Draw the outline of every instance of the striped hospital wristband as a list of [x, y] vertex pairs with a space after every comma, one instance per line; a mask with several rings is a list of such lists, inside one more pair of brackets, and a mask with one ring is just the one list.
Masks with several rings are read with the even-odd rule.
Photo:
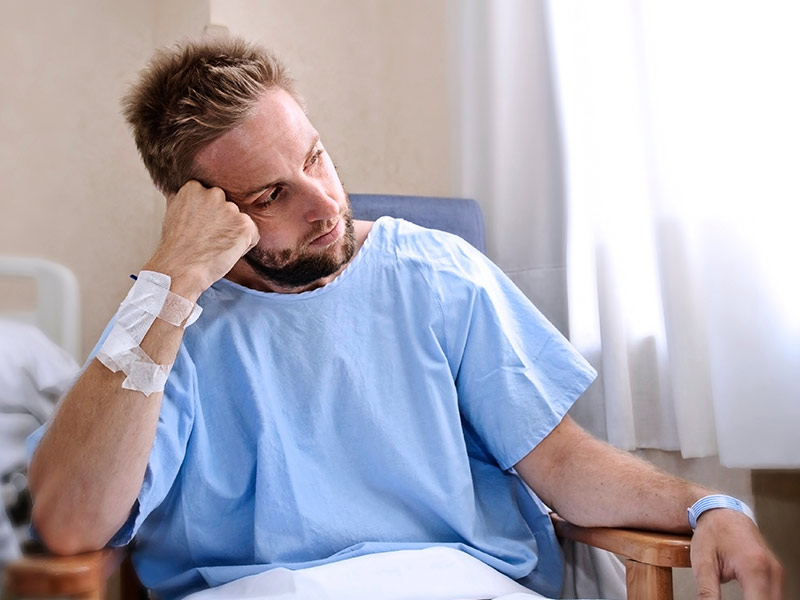
[[688, 510], [688, 517], [689, 523], [693, 531], [697, 528], [697, 519], [705, 512], [712, 509], [723, 508], [727, 508], [741, 512], [751, 519], [756, 524], [755, 516], [751, 508], [741, 501], [733, 497], [721, 494], [712, 494], [704, 497], [695, 502]]

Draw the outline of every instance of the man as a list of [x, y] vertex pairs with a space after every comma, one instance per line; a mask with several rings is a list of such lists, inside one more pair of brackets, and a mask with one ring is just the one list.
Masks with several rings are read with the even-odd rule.
[[[161, 242], [120, 308], [106, 338], [39, 443], [30, 468], [35, 528], [54, 552], [72, 553], [136, 540], [136, 564], [143, 581], [168, 599], [280, 566], [297, 569], [390, 550], [446, 546], [460, 549], [538, 592], [558, 595], [561, 573], [557, 549], [542, 505], [526, 494], [515, 472], [549, 505], [574, 523], [688, 531], [687, 508], [711, 491], [674, 478], [591, 438], [564, 415], [595, 374], [491, 262], [460, 240], [395, 220], [353, 221], [345, 193], [332, 162], [281, 65], [270, 54], [235, 39], [194, 44], [158, 55], [124, 103], [144, 163], [168, 201]], [[779, 598], [780, 570], [749, 517], [734, 509], [704, 511], [697, 524], [693, 549], [695, 576], [706, 597], [716, 597], [719, 581], [738, 577], [748, 598]]]

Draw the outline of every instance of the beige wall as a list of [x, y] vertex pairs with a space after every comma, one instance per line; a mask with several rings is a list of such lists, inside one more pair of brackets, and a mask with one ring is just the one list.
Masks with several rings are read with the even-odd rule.
[[67, 3], [36, 0], [21, 2], [3, 0], [0, 7], [0, 179], [3, 183], [0, 253], [43, 257], [63, 263], [77, 275], [82, 293], [83, 349], [88, 352], [129, 285], [128, 273], [137, 271], [157, 240], [162, 207], [160, 196], [154, 192], [140, 163], [119, 111], [119, 98], [152, 51], [158, 14], [151, 2], [130, 1], [109, 3], [98, 0], [71, 0]]

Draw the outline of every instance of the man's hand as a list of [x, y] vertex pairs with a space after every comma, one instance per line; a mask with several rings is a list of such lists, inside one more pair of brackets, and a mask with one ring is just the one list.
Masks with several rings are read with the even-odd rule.
[[162, 238], [156, 252], [143, 269], [169, 274], [173, 281], [173, 291], [193, 301], [212, 284], [224, 276], [243, 255], [259, 242], [259, 233], [252, 219], [240, 211], [236, 204], [226, 201], [225, 193], [219, 188], [208, 188], [193, 180], [188, 182], [174, 195], [167, 198], [167, 208], [163, 223]]
[[691, 561], [699, 599], [720, 599], [720, 583], [736, 579], [742, 587], [745, 600], [780, 600], [782, 596], [782, 568], [766, 544], [758, 529], [746, 515], [729, 509], [712, 509], [700, 516], [692, 541], [691, 552]]

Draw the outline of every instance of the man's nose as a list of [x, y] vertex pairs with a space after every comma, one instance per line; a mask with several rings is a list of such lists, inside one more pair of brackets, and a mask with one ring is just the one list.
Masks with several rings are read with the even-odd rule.
[[330, 196], [324, 186], [317, 182], [312, 181], [307, 183], [302, 191], [303, 195], [303, 202], [304, 218], [309, 222], [330, 220], [334, 218], [339, 214], [340, 210], [339, 202]]

